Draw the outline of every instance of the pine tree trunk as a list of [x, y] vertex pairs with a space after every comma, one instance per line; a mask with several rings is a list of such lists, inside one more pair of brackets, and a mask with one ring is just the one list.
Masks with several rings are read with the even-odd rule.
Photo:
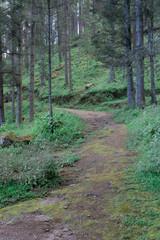
[[32, 0], [32, 4], [31, 17], [31, 44], [30, 61], [30, 87], [29, 98], [30, 102], [29, 109], [29, 120], [31, 123], [34, 119], [34, 76], [35, 60], [35, 0]]
[[[153, 35], [154, 27], [154, 13], [152, 9], [150, 11], [150, 32], [149, 37], [150, 35], [149, 39], [150, 43], [150, 62], [151, 78], [151, 96], [152, 104], [156, 104], [157, 103], [156, 99], [155, 84], [154, 67], [154, 39]], [[153, 0], [149, 0], [151, 1], [150, 5], [151, 3], [151, 9], [153, 6]]]
[[53, 117], [52, 108], [52, 99], [51, 95], [52, 93], [51, 89], [52, 91], [51, 80], [51, 23], [50, 19], [51, 20], [50, 16], [51, 16], [50, 12], [51, 8], [50, 3], [51, 3], [50, 0], [47, 0], [48, 6], [48, 55], [49, 71], [49, 114], [51, 119]]
[[111, 22], [111, 31], [110, 46], [111, 50], [110, 63], [110, 69], [109, 82], [114, 82], [115, 78], [114, 62], [114, 24], [115, 23]]
[[81, 42], [82, 28], [82, 0], [79, 0], [79, 63], [81, 59]]
[[143, 53], [144, 55], [143, 48], [143, 8], [142, 10], [143, 4], [143, 0], [136, 0], [136, 107], [143, 107], [141, 106], [145, 105], [145, 101], [144, 84], [144, 60]]
[[71, 5], [70, 0], [68, 0], [68, 46], [69, 50], [68, 48], [69, 52], [69, 77], [70, 87], [70, 91], [72, 91], [72, 70], [71, 55]]
[[73, 34], [77, 35], [77, 31], [78, 27], [77, 28], [78, 24], [78, 17], [77, 6], [77, 2], [76, 4], [76, 8], [74, 16], [74, 21], [73, 25], [74, 23], [73, 30]]
[[25, 32], [24, 30], [25, 38], [25, 67], [28, 72], [29, 70], [29, 58], [28, 47], [29, 49], [28, 44], [29, 46], [28, 39], [28, 26], [29, 28], [28, 23], [26, 20], [25, 25]]
[[62, 35], [61, 32], [60, 15], [60, 2], [61, 1], [57, 0], [57, 24], [58, 36], [58, 40], [59, 54], [59, 60], [60, 64], [62, 61], [62, 57], [61, 42], [62, 42], [61, 35]]
[[134, 93], [133, 80], [132, 69], [131, 52], [131, 31], [130, 14], [130, 0], [125, 0], [125, 26], [126, 44], [126, 50], [127, 66], [127, 94], [128, 104], [129, 106], [133, 106], [134, 104]]
[[[92, 16], [94, 20], [94, 12], [95, 13], [97, 9], [96, 8], [96, 0], [93, 0], [92, 3], [92, 7], [93, 11], [92, 9], [93, 13], [92, 14], [93, 16]], [[92, 35], [94, 36], [96, 33], [96, 26], [95, 21], [93, 21], [93, 26]]]
[[15, 70], [16, 72], [15, 67], [15, 45], [14, 40], [15, 40], [13, 37], [12, 42], [12, 116], [14, 120], [15, 118], [15, 81], [16, 83], [15, 79], [16, 81], [15, 76]]
[[[50, 26], [51, 30], [50, 28], [51, 38], [51, 47], [53, 55], [54, 55], [54, 40], [55, 40], [54, 36], [53, 23], [53, 13], [51, 10], [50, 17]], [[52, 57], [52, 54], [51, 55]]]
[[19, 77], [18, 75], [17, 90], [17, 123], [19, 126], [22, 122], [22, 68], [23, 64], [22, 47], [22, 43], [23, 39], [22, 32], [22, 1], [20, 2], [19, 17], [19, 28], [18, 45], [18, 73]]
[[44, 80], [44, 46], [43, 48], [44, 43], [43, 32], [41, 34], [41, 86], [44, 86], [45, 81]]
[[0, 125], [1, 127], [4, 122], [5, 122], [4, 111], [4, 106], [3, 91], [3, 75], [2, 70], [3, 72], [2, 65], [2, 37], [0, 32]]
[[132, 29], [133, 31], [133, 35], [132, 40], [133, 38], [132, 42], [133, 40], [133, 50], [135, 53], [136, 47], [136, 0], [133, 0], [133, 22], [132, 27], [133, 25]]
[[[41, 19], [40, 34], [41, 50], [40, 54], [41, 62], [41, 86], [44, 86], [45, 82], [44, 71], [44, 46], [45, 42], [43, 41], [45, 41], [44, 34], [45, 29], [44, 28], [44, 20], [45, 22], [44, 16], [44, 12], [42, 9], [39, 13], [40, 19]], [[44, 0], [41, 0], [42, 8], [44, 4]]]
[[15, 43], [15, 26], [14, 21], [15, 13], [14, 9], [15, 5], [15, 0], [13, 0], [12, 16], [12, 57], [11, 55], [12, 63], [12, 116], [14, 120], [16, 116], [15, 115], [15, 84], [16, 80], [15, 75], [16, 68], [15, 63], [15, 50], [16, 52]]
[[64, 2], [64, 10], [65, 22], [64, 26], [65, 24], [64, 35], [64, 49], [65, 53], [64, 51], [65, 57], [65, 86], [67, 89], [68, 85], [68, 38], [67, 29], [68, 31], [67, 26], [67, 15], [68, 7], [65, 1]]

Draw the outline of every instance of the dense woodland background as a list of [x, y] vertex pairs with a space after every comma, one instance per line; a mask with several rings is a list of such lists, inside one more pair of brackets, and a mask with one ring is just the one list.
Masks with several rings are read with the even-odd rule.
[[[73, 48], [79, 48], [77, 58], [80, 65], [83, 55], [92, 56], [103, 63], [104, 68], [109, 69], [109, 77], [106, 77], [106, 87], [109, 82], [117, 81], [115, 73], [118, 69], [123, 72], [122, 81], [127, 83], [127, 94], [129, 106], [141, 107], [145, 105], [144, 74], [150, 77], [150, 93], [152, 103], [156, 104], [155, 79], [155, 74], [158, 70], [159, 40], [159, 1], [145, 1], [127, 0], [123, 1], [113, 0], [108, 1], [84, 0], [75, 1], [70, 0], [44, 1], [18, 1], [15, 0], [11, 1], [3, 1], [1, 5], [1, 12], [0, 59], [1, 63], [0, 76], [0, 126], [5, 120], [5, 108], [4, 108], [6, 88], [12, 99], [12, 115], [13, 119], [17, 118], [17, 125], [21, 124], [23, 116], [22, 112], [23, 100], [23, 94], [28, 88], [29, 94], [29, 120], [34, 121], [34, 100], [36, 92], [35, 87], [36, 77], [40, 79], [38, 88], [43, 88], [44, 85], [48, 85], [49, 111], [52, 117], [52, 104], [55, 89], [61, 92], [54, 80], [58, 68], [64, 68], [64, 83], [63, 88], [68, 88], [72, 91], [74, 91], [73, 81], [74, 77], [72, 71], [73, 64], [72, 55]], [[26, 90], [24, 86], [25, 79], [27, 74], [31, 76]], [[54, 56], [58, 53], [59, 59], [59, 67]], [[36, 72], [39, 65], [39, 76], [36, 76]], [[85, 53], [81, 50], [85, 48]], [[84, 82], [84, 79], [79, 80]]]

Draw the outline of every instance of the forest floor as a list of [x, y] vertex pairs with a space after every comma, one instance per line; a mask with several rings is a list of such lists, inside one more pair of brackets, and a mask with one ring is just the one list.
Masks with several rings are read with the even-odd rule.
[[110, 117], [110, 113], [73, 110], [69, 110], [84, 119], [88, 125], [90, 134], [85, 143], [75, 151], [80, 156], [80, 160], [76, 164], [76, 166], [68, 168], [62, 172], [63, 176], [68, 179], [68, 183], [55, 190], [50, 192], [46, 198], [42, 199], [36, 199], [20, 203], [4, 208], [0, 210], [0, 239], [3, 240], [67, 240], [79, 239], [90, 240], [120, 239], [121, 233], [121, 228], [120, 219], [124, 213], [130, 212], [131, 204], [127, 196], [128, 192], [125, 186], [124, 172], [128, 163], [133, 161], [135, 154], [125, 148], [126, 136], [126, 128], [124, 125], [115, 123]]

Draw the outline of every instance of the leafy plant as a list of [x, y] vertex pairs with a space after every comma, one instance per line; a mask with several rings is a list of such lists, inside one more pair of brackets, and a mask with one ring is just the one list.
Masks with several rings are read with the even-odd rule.
[[1, 185], [0, 188], [0, 208], [4, 207], [7, 205], [16, 203], [18, 201], [27, 200], [31, 198], [37, 197], [41, 197], [45, 195], [45, 191], [40, 190], [36, 192], [31, 186], [20, 184], [12, 183], [10, 183], [6, 185]]
[[53, 134], [55, 130], [56, 129], [62, 126], [63, 123], [62, 118], [64, 115], [63, 113], [57, 114], [55, 113], [53, 117], [51, 119], [49, 115], [46, 116], [39, 119], [40, 121], [40, 127], [42, 132], [45, 133]]
[[0, 126], [0, 133], [5, 132], [8, 130], [8, 129], [6, 124], [4, 124]]

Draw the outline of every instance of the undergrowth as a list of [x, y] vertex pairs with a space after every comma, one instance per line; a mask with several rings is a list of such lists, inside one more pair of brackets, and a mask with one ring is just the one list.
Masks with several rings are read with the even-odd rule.
[[159, 239], [160, 223], [159, 225], [160, 214], [159, 209], [160, 203], [159, 199], [160, 195], [160, 124], [159, 105], [155, 106], [148, 106], [143, 109], [138, 108], [136, 109], [129, 109], [127, 106], [120, 110], [116, 110], [113, 115], [115, 121], [120, 122], [127, 123], [128, 133], [127, 147], [131, 150], [137, 151], [138, 155], [133, 157], [133, 160], [127, 166], [125, 174], [126, 202], [130, 203], [128, 212], [123, 214], [120, 221], [122, 232], [121, 239], [128, 239], [143, 240]]
[[46, 193], [45, 189], [38, 189], [37, 191], [32, 187], [27, 185], [21, 184], [11, 183], [7, 183], [9, 184], [1, 185], [0, 188], [0, 208], [2, 208], [6, 206], [7, 205], [13, 204], [19, 201], [22, 201], [27, 200], [31, 198], [40, 197], [42, 197], [46, 195]]
[[123, 122], [127, 123], [129, 134], [128, 132], [129, 137], [127, 142], [127, 146], [132, 150], [138, 151], [140, 155], [137, 159], [135, 170], [134, 179], [142, 184], [145, 189], [149, 189], [154, 190], [159, 193], [160, 189], [160, 177], [159, 179], [160, 173], [160, 124], [159, 105], [155, 106], [149, 106], [143, 109], [132, 109], [124, 108], [115, 112], [113, 116], [115, 120], [119, 122]]
[[[55, 110], [51, 120], [48, 115], [42, 116], [42, 114], [30, 124], [27, 119], [19, 128], [17, 128], [15, 122], [7, 123], [1, 127], [0, 132], [8, 131], [13, 131], [13, 133], [18, 135], [31, 134], [36, 138], [28, 145], [18, 145], [20, 144], [13, 145], [8, 148], [0, 148], [0, 207], [4, 207], [5, 205], [12, 204], [18, 201], [41, 196], [46, 193], [47, 189], [57, 187], [63, 180], [60, 173], [62, 167], [73, 166], [74, 162], [78, 161], [79, 157], [75, 154], [72, 153], [72, 149], [68, 150], [70, 154], [63, 154], [64, 149], [75, 146], [81, 142], [84, 136], [85, 126], [82, 120], [78, 117], [76, 115], [59, 110]], [[56, 155], [60, 150], [61, 154]]]

